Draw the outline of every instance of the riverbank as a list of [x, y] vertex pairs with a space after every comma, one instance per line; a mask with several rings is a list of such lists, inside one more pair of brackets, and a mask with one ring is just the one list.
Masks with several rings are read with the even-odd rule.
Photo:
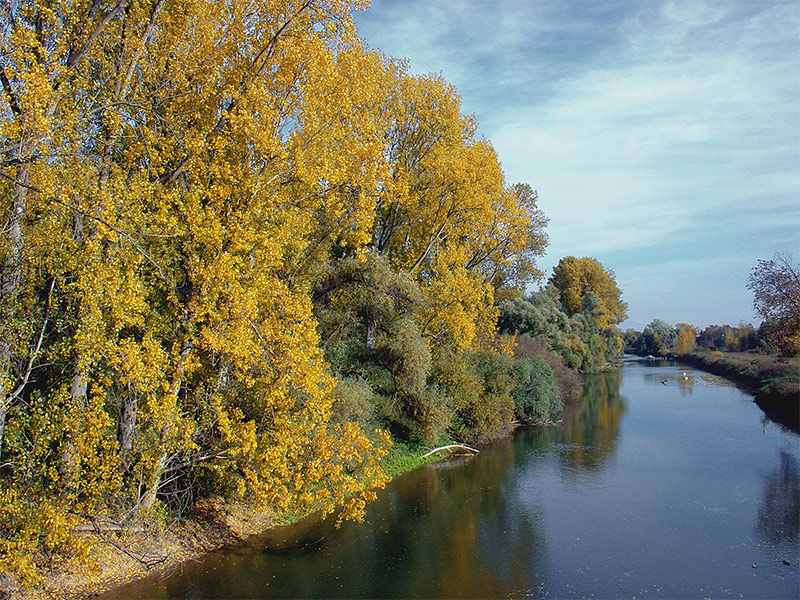
[[[199, 503], [190, 519], [183, 519], [165, 527], [153, 527], [121, 531], [103, 530], [101, 536], [92, 531], [83, 531], [77, 535], [85, 535], [89, 544], [87, 560], [60, 561], [42, 574], [41, 581], [33, 588], [26, 587], [6, 573], [0, 573], [0, 600], [75, 600], [93, 597], [114, 588], [155, 573], [170, 573], [187, 561], [197, 560], [205, 554], [238, 543], [251, 536], [263, 533], [272, 528], [291, 524], [315, 511], [276, 513], [242, 503], [226, 503], [220, 498], [209, 498]], [[422, 458], [427, 449], [418, 445], [395, 441], [387, 456], [383, 460], [384, 471], [390, 479], [429, 463], [442, 459], [448, 452]]]
[[800, 358], [795, 357], [786, 361], [778, 360], [777, 355], [746, 352], [734, 353], [726, 353], [706, 351], [696, 351], [677, 359], [715, 374], [728, 378], [755, 395], [755, 400], [772, 419], [798, 431], [800, 416]]
[[[0, 600], [83, 600], [157, 573], [170, 574], [188, 561], [196, 561], [206, 554], [240, 543], [248, 537], [265, 533], [273, 528], [290, 525], [321, 508], [315, 507], [304, 512], [271, 512], [243, 503], [226, 503], [222, 498], [212, 497], [199, 502], [191, 516], [168, 525], [143, 527], [136, 530], [103, 530], [101, 535], [86, 526], [81, 533], [89, 541], [88, 560], [60, 561], [44, 571], [37, 586], [29, 588], [4, 573], [0, 573]], [[449, 450], [442, 449], [434, 454], [429, 453], [430, 448], [421, 445], [395, 440], [382, 462], [383, 470], [390, 480], [427, 464], [442, 460], [471, 446], [483, 447], [512, 434], [519, 423], [492, 436], [483, 435], [467, 440], [465, 445], [456, 444]]]

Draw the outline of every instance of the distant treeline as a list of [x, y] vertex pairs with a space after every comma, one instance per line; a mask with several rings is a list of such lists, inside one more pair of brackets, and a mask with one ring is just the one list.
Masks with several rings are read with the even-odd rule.
[[678, 323], [675, 327], [660, 319], [654, 319], [641, 332], [629, 327], [623, 334], [625, 352], [641, 355], [664, 356], [673, 355], [677, 356], [686, 355], [698, 349], [725, 352], [741, 352], [759, 349], [766, 351], [774, 350], [767, 340], [763, 326], [757, 330], [751, 324], [741, 323], [737, 326], [725, 325], [710, 325], [701, 330], [688, 323]]

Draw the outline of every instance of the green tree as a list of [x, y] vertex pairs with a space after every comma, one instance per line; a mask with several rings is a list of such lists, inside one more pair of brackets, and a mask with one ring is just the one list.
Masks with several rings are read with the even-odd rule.
[[653, 319], [645, 328], [643, 332], [653, 334], [647, 338], [652, 340], [651, 346], [647, 349], [649, 354], [663, 356], [674, 352], [678, 332], [668, 323], [660, 319]]
[[514, 361], [514, 371], [516, 378], [516, 384], [512, 393], [514, 400], [515, 414], [518, 419], [533, 423], [554, 422], [559, 420], [563, 406], [553, 371], [544, 358], [536, 358], [532, 360], [520, 358]]

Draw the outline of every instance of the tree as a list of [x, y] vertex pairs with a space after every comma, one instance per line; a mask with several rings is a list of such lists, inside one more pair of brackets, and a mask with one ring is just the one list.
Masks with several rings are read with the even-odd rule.
[[553, 422], [558, 420], [563, 406], [553, 371], [543, 358], [538, 357], [533, 360], [522, 358], [515, 360], [513, 368], [516, 376], [516, 385], [512, 393], [515, 409], [515, 414], [518, 419], [534, 423]]
[[[377, 107], [385, 97], [386, 64], [378, 53], [367, 51], [355, 34], [350, 13], [360, 2], [338, 1], [173, 2], [24, 0], [8, 3], [0, 17], [0, 185], [2, 232], [0, 243], [0, 479], [0, 571], [17, 567], [36, 553], [39, 542], [54, 550], [67, 541], [76, 516], [112, 512], [144, 517], [157, 501], [172, 502], [175, 509], [194, 496], [199, 473], [210, 488], [278, 509], [345, 502], [351, 515], [359, 512], [383, 477], [375, 462], [382, 452], [356, 424], [330, 422], [333, 381], [322, 358], [310, 296], [308, 260], [319, 247], [326, 253], [333, 243], [363, 249], [371, 235], [375, 190], [385, 171], [385, 156], [376, 141], [387, 127]], [[15, 504], [41, 508], [20, 513]]]
[[[164, 503], [177, 514], [206, 492], [281, 510], [345, 504], [345, 516], [357, 516], [384, 477], [379, 466], [386, 435], [364, 430], [373, 414], [353, 398], [362, 392], [402, 405], [395, 415], [428, 441], [444, 433], [454, 408], [463, 435], [501, 430], [513, 417], [508, 349], [495, 345], [498, 289], [521, 289], [539, 274], [533, 260], [545, 250], [545, 221], [531, 187], [507, 184], [490, 142], [475, 139], [476, 119], [462, 114], [455, 89], [437, 76], [409, 76], [404, 67], [368, 49], [356, 35], [351, 14], [364, 0], [259, 0], [221, 3], [213, 0], [21, 0], [8, 3], [0, 18], [0, 322], [0, 570], [17, 569], [43, 546], [57, 551], [80, 516], [107, 514], [145, 520]], [[437, 382], [431, 372], [453, 355], [458, 358]], [[349, 417], [332, 418], [333, 402], [348, 406]], [[455, 400], [459, 389], [476, 391]]]
[[660, 319], [653, 319], [645, 328], [644, 332], [652, 332], [653, 345], [649, 350], [651, 354], [662, 356], [669, 354], [674, 351], [677, 337], [677, 331], [668, 323]]
[[747, 286], [754, 294], [754, 308], [767, 324], [767, 336], [783, 355], [797, 356], [800, 351], [800, 267], [794, 264], [790, 255], [776, 253], [771, 260], [759, 260], [749, 276]]
[[560, 260], [554, 271], [550, 281], [559, 291], [562, 303], [570, 316], [583, 310], [586, 293], [590, 292], [597, 298], [597, 307], [600, 314], [598, 321], [600, 328], [604, 329], [619, 323], [627, 318], [627, 304], [621, 300], [621, 292], [617, 287], [613, 271], [607, 270], [596, 259], [589, 257], [577, 258], [573, 256], [568, 256]]
[[675, 353], [679, 356], [688, 354], [696, 347], [696, 332], [695, 327], [687, 323], [679, 323], [676, 325], [677, 335], [675, 343]]
[[461, 114], [461, 101], [452, 86], [437, 76], [410, 76], [400, 66], [394, 65], [392, 91], [386, 105], [389, 123], [384, 136], [389, 173], [381, 182], [377, 197], [372, 242], [378, 253], [388, 258], [395, 269], [414, 277], [418, 282], [428, 304], [421, 325], [424, 334], [437, 343], [475, 349], [493, 339], [497, 313], [494, 305], [496, 288], [505, 285], [521, 289], [540, 274], [533, 260], [543, 254], [547, 241], [544, 231], [547, 221], [536, 206], [537, 196], [528, 185], [506, 185], [496, 153], [488, 141], [474, 139], [477, 125], [474, 117]]

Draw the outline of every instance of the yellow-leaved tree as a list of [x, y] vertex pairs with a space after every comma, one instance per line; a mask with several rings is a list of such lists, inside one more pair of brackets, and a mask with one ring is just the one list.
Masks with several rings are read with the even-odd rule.
[[310, 298], [309, 256], [334, 242], [362, 247], [371, 237], [377, 182], [385, 177], [385, 156], [375, 134], [385, 129], [378, 111], [387, 68], [381, 56], [366, 50], [355, 35], [350, 14], [361, 2], [287, 0], [219, 3], [209, 0], [19, 1], [2, 19], [2, 167], [2, 328], [0, 332], [0, 523], [0, 566], [31, 574], [34, 549], [58, 550], [73, 543], [70, 529], [79, 519], [129, 519], [149, 512], [157, 500], [183, 506], [188, 486], [202, 473], [209, 491], [253, 499], [277, 510], [347, 502], [346, 516], [357, 516], [383, 477], [376, 463], [383, 450], [353, 423], [330, 423], [332, 380], [321, 358]]
[[597, 304], [598, 325], [602, 330], [622, 322], [626, 317], [627, 304], [621, 299], [621, 292], [617, 286], [613, 271], [605, 269], [598, 260], [590, 257], [577, 258], [569, 255], [559, 261], [550, 280], [559, 292], [562, 303], [569, 315], [584, 311], [587, 294], [592, 294]]
[[526, 186], [507, 186], [495, 152], [487, 140], [474, 140], [476, 125], [474, 117], [462, 115], [460, 99], [450, 84], [435, 76], [411, 77], [398, 68], [394, 90], [389, 106], [393, 119], [386, 137], [390, 171], [381, 188], [377, 206], [373, 245], [379, 252], [388, 256], [397, 269], [417, 277], [430, 303], [423, 327], [424, 331], [438, 342], [446, 341], [458, 348], [469, 348], [493, 338], [497, 315], [494, 303], [494, 286], [511, 283], [524, 286], [531, 278], [541, 276], [533, 264], [533, 257], [543, 253], [547, 240], [543, 230], [547, 221], [536, 206], [536, 195]]
[[[436, 75], [413, 76], [406, 73], [402, 65], [392, 65], [394, 77], [392, 91], [385, 106], [389, 119], [384, 152], [388, 161], [388, 173], [379, 186], [372, 247], [398, 271], [416, 281], [424, 298], [415, 314], [415, 324], [430, 348], [432, 363], [427, 367], [430, 383], [423, 393], [397, 395], [404, 403], [401, 412], [416, 422], [424, 440], [432, 444], [449, 424], [453, 413], [464, 426], [458, 429], [494, 433], [511, 422], [510, 397], [506, 392], [491, 393], [492, 381], [504, 381], [494, 373], [495, 362], [500, 361], [495, 343], [498, 312], [495, 300], [498, 289], [520, 288], [541, 275], [535, 267], [534, 258], [543, 253], [547, 240], [544, 230], [547, 221], [536, 206], [536, 194], [527, 185], [508, 186], [495, 153], [488, 140], [475, 140], [476, 124], [474, 117], [461, 114], [461, 101], [452, 86]], [[468, 392], [480, 398], [462, 410], [455, 396]]]

